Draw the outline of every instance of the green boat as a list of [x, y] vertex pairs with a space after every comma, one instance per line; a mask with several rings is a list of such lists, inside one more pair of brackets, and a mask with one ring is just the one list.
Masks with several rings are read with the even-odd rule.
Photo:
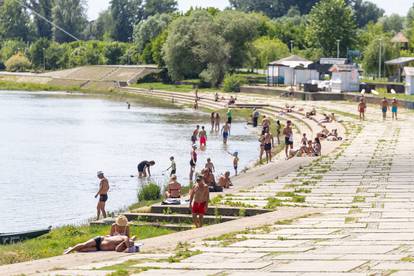
[[47, 229], [36, 230], [30, 231], [21, 232], [5, 233], [0, 233], [0, 244], [3, 245], [8, 244], [12, 244], [35, 238], [39, 237], [46, 234], [50, 232], [52, 228], [50, 225]]

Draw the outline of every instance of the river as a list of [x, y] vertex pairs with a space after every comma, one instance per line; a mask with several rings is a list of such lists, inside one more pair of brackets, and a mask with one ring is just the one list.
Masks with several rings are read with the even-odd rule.
[[[109, 211], [119, 210], [137, 201], [137, 191], [142, 183], [136, 178], [131, 178], [130, 174], [136, 174], [138, 162], [144, 160], [156, 160], [156, 165], [153, 169], [154, 180], [159, 183], [165, 183], [166, 177], [161, 174], [170, 165], [169, 156], [176, 156], [178, 180], [184, 184], [188, 183], [189, 164], [191, 147], [190, 136], [196, 124], [204, 125], [209, 129], [209, 114], [171, 107], [163, 108], [134, 103], [129, 111], [124, 102], [81, 95], [71, 95], [55, 92], [51, 93], [29, 92], [2, 92], [0, 95], [0, 222], [0, 232], [17, 231], [70, 224], [79, 224], [84, 223], [96, 214], [96, 200], [94, 196], [99, 186], [95, 171], [103, 170], [109, 179], [111, 187], [107, 207]], [[206, 151], [199, 151], [199, 160], [197, 170], [201, 169], [207, 157], [211, 157], [219, 173], [232, 169], [232, 158], [228, 152], [239, 151], [241, 169], [257, 159], [258, 147], [255, 131], [240, 120], [232, 125], [232, 135], [226, 148], [222, 143], [221, 138], [218, 134], [210, 134]]]

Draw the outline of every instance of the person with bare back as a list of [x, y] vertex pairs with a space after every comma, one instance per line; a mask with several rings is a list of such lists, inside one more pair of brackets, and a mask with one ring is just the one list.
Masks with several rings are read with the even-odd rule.
[[264, 148], [266, 155], [266, 159], [267, 163], [271, 162], [272, 160], [272, 149], [274, 146], [274, 139], [272, 134], [268, 131], [264, 134]]
[[100, 179], [99, 189], [95, 196], [96, 199], [99, 195], [99, 201], [97, 205], [97, 220], [101, 219], [100, 218], [100, 216], [101, 212], [104, 219], [107, 215], [105, 210], [105, 206], [106, 202], [108, 199], [109, 183], [107, 179], [102, 171], [98, 171], [97, 174], [98, 179]]
[[283, 135], [285, 136], [285, 153], [287, 159], [289, 157], [288, 152], [289, 148], [292, 149], [293, 149], [293, 134], [292, 123], [289, 119], [287, 122], [287, 124], [283, 131]]
[[134, 244], [135, 236], [131, 238], [127, 236], [121, 235], [117, 235], [115, 236], [99, 236], [89, 240], [83, 243], [78, 244], [65, 250], [64, 253], [65, 255], [74, 252], [80, 252], [84, 253], [91, 252], [108, 251], [112, 251], [126, 253], [134, 253], [139, 251], [139, 248]]
[[227, 144], [227, 141], [230, 134], [230, 126], [228, 122], [226, 122], [224, 126], [223, 126], [221, 131], [223, 136], [223, 143], [226, 144]]
[[203, 219], [208, 209], [209, 195], [209, 188], [204, 181], [202, 175], [198, 175], [196, 179], [196, 183], [190, 192], [190, 200], [189, 207], [191, 211], [194, 223], [197, 228], [201, 228], [203, 225]]
[[358, 105], [359, 116], [360, 120], [365, 120], [366, 103], [365, 102], [363, 98], [362, 97]]

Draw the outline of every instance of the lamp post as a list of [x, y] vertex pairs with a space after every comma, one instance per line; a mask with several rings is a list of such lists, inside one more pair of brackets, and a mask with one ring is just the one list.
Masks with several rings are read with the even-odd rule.
[[381, 72], [382, 68], [381, 64], [382, 60], [382, 39], [379, 39], [379, 66], [378, 70], [379, 68], [378, 72], [379, 80], [381, 77]]
[[337, 58], [341, 57], [340, 56], [340, 41], [341, 40], [337, 39]]
[[45, 50], [47, 49], [43, 48], [42, 47], [43, 53], [43, 65], [44, 73], [46, 70], [46, 59]]
[[292, 40], [290, 40], [290, 52], [293, 53], [293, 51], [294, 41]]

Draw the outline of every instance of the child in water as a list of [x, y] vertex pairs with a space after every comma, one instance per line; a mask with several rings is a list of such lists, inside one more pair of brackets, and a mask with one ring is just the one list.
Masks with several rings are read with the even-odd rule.
[[234, 159], [233, 160], [233, 165], [235, 172], [236, 177], [238, 174], [238, 165], [239, 161], [238, 152], [235, 152], [233, 155]]

